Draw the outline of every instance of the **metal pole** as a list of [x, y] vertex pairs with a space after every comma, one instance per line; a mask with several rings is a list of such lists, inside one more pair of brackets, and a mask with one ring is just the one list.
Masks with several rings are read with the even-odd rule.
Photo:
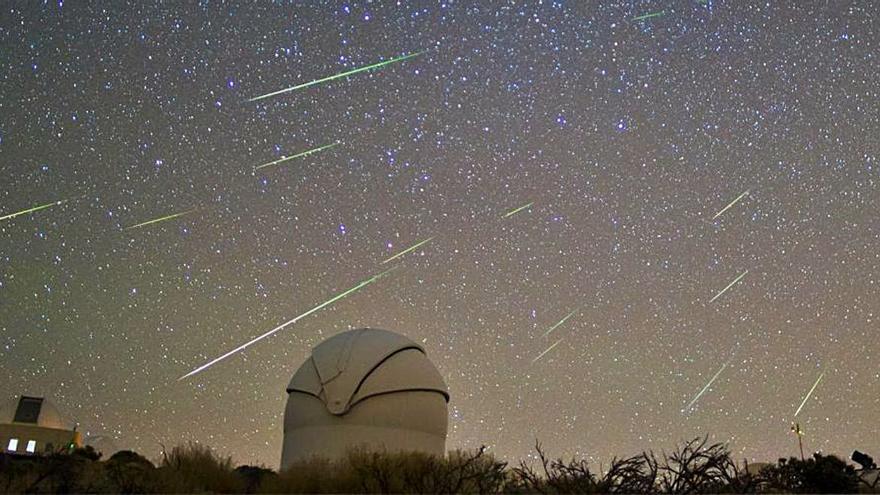
[[804, 451], [803, 450], [802, 437], [799, 433], [798, 435], [798, 439], [799, 443], [800, 453], [802, 461], [805, 461]]
[[802, 440], [803, 432], [800, 427], [799, 423], [795, 423], [791, 428], [791, 431], [797, 435], [801, 459], [803, 461], [805, 461], [805, 456], [804, 456]]

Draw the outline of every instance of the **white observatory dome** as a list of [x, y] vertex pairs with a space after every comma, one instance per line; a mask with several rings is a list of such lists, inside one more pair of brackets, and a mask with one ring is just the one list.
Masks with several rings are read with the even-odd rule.
[[404, 336], [380, 329], [359, 329], [341, 333], [327, 339], [314, 348], [312, 354], [296, 372], [287, 388], [288, 398], [284, 420], [284, 437], [281, 464], [282, 470], [294, 462], [312, 457], [339, 458], [352, 448], [393, 451], [417, 451], [440, 456], [444, 456], [448, 419], [447, 414], [448, 390], [438, 370], [428, 359], [422, 347]]
[[0, 424], [10, 424], [16, 422], [27, 423], [46, 428], [65, 430], [71, 428], [73, 424], [65, 420], [57, 407], [47, 399], [40, 397], [16, 396], [0, 408]]

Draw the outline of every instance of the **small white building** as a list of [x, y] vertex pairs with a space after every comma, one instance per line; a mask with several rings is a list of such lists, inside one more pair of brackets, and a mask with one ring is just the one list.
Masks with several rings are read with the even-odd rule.
[[57, 407], [44, 398], [23, 395], [14, 399], [0, 410], [0, 447], [6, 453], [22, 455], [36, 455], [68, 450], [82, 445], [81, 435], [72, 424], [64, 420]]
[[284, 436], [281, 464], [282, 470], [294, 462], [312, 457], [339, 458], [352, 448], [389, 451], [417, 451], [439, 456], [444, 456], [448, 421], [447, 405], [449, 394], [443, 379], [420, 345], [399, 334], [379, 329], [359, 329], [341, 333], [327, 339], [314, 348], [311, 355], [296, 372], [287, 388], [288, 398], [284, 419]]

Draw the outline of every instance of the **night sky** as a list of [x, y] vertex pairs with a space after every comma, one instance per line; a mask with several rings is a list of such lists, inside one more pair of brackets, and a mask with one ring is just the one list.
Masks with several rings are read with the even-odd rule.
[[[4, 394], [44, 394], [80, 424], [81, 431], [155, 458], [163, 445], [198, 440], [239, 461], [278, 467], [287, 382], [315, 344], [339, 331], [366, 326], [398, 331], [423, 344], [451, 388], [449, 448], [486, 446], [506, 460], [526, 458], [538, 438], [552, 455], [581, 455], [598, 462], [703, 436], [728, 443], [738, 459], [773, 460], [798, 453], [791, 422], [801, 422], [806, 450], [847, 455], [855, 448], [880, 453], [880, 349], [880, 106], [878, 8], [869, 1], [681, 1], [364, 3], [284, 2], [3, 2], [0, 16], [0, 217], [47, 204], [44, 209], [0, 220], [0, 380]], [[178, 377], [394, 265], [398, 269], [187, 380]], [[407, 60], [255, 101], [258, 96], [409, 54]], [[333, 143], [321, 151], [256, 170], [262, 164]], [[432, 236], [433, 240], [384, 265], [385, 259]], [[794, 413], [818, 378], [822, 378], [796, 418]]]

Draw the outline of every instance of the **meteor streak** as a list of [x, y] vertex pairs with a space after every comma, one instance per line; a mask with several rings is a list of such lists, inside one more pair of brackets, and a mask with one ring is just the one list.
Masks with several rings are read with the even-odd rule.
[[182, 212], [174, 214], [151, 220], [134, 225], [125, 228], [124, 230], [128, 230], [137, 228], [157, 223], [164, 221], [169, 220], [183, 216], [193, 212], [197, 210], [197, 209], [192, 209]]
[[696, 402], [708, 389], [728, 365], [728, 363], [724, 363], [722, 367], [715, 374], [696, 396], [690, 402], [687, 407], [682, 410], [683, 413], [691, 409]]
[[431, 237], [421, 241], [414, 245], [396, 254], [381, 262], [381, 264], [385, 264], [412, 251], [427, 243], [431, 241], [435, 237]]
[[749, 272], [747, 270], [741, 274], [729, 284], [722, 290], [713, 297], [709, 302], [710, 303], [714, 302], [717, 299], [738, 282]]
[[294, 323], [349, 295], [382, 278], [398, 267], [395, 266], [379, 274], [364, 280], [354, 286], [292, 319], [257, 337], [216, 358], [180, 377], [178, 381], [186, 379], [241, 351], [263, 339], [267, 338]]
[[536, 362], [545, 355], [558, 345], [558, 344], [562, 342], [563, 338], [560, 338], [558, 341], [553, 344], [548, 348], [537, 356], [537, 357], [532, 360], [531, 364], [533, 364]]
[[738, 202], [744, 197], [749, 194], [749, 190], [747, 190], [744, 192], [735, 199], [724, 208], [717, 213], [716, 214], [712, 219], [712, 221], [716, 219], [726, 211], [733, 206]]
[[802, 402], [795, 413], [794, 418], [799, 414], [806, 403], [824, 376], [824, 370], [819, 376], [816, 381], [811, 388], [804, 398]]
[[644, 20], [647, 19], [661, 16], [665, 14], [665, 11], [660, 11], [658, 12], [645, 14], [640, 16], [638, 16], [632, 19], [634, 21]]
[[580, 306], [569, 313], [562, 319], [558, 322], [549, 328], [541, 337], [546, 337], [558, 327], [564, 323], [579, 310], [580, 310]]
[[69, 200], [60, 200], [58, 201], [41, 205], [17, 212], [13, 213], [0, 217], [0, 221], [15, 218], [15, 217], [38, 211], [67, 202]]
[[534, 204], [534, 202], [531, 202], [527, 204], [514, 209], [508, 212], [501, 217], [503, 218], [507, 218], [527, 208], [528, 208]]
[[336, 142], [330, 144], [324, 145], [319, 147], [304, 151], [294, 155], [276, 160], [256, 166], [254, 169], [255, 171], [263, 168], [279, 164], [293, 159], [307, 156], [336, 146], [341, 143]]
[[285, 93], [302, 89], [315, 85], [331, 81], [342, 78], [362, 72], [380, 68], [393, 63], [400, 62], [419, 55], [424, 52], [416, 52], [411, 54], [406, 55], [351, 70], [312, 81], [302, 84], [269, 93], [252, 98], [246, 101], [251, 102], [279, 95]]

